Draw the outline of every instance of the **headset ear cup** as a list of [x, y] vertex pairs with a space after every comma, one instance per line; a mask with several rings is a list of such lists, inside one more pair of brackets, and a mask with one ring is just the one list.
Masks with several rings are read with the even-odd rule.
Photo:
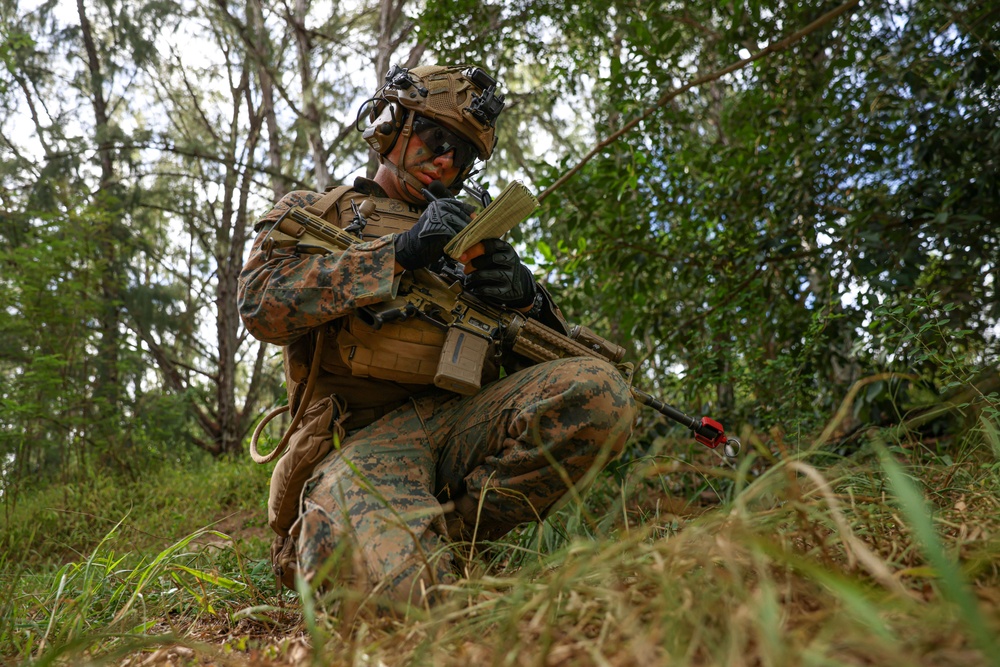
[[383, 105], [377, 117], [371, 119], [371, 123], [363, 132], [364, 139], [374, 151], [382, 156], [391, 150], [398, 136], [400, 126], [395, 120], [395, 113], [390, 105]]

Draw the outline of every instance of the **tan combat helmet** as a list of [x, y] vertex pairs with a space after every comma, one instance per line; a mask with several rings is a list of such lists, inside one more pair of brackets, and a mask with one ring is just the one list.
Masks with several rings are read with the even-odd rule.
[[[459, 66], [422, 66], [409, 69], [394, 65], [385, 76], [385, 83], [372, 99], [362, 108], [361, 113], [367, 110], [369, 123], [363, 132], [363, 137], [378, 155], [382, 164], [390, 164], [384, 157], [401, 137], [404, 142], [403, 152], [414, 130], [414, 119], [419, 116], [428, 119], [466, 139], [477, 151], [468, 164], [460, 166], [460, 173], [452, 187], [455, 192], [472, 172], [475, 159], [486, 160], [491, 156], [496, 143], [495, 126], [497, 118], [504, 107], [504, 97], [496, 94], [497, 81], [482, 69], [465, 65]], [[390, 165], [398, 176], [411, 185], [419, 185], [396, 165]]]

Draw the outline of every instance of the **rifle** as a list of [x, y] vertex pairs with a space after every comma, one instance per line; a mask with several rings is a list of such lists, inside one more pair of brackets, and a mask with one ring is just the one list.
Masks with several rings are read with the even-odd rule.
[[[632, 386], [633, 365], [623, 361], [625, 349], [599, 336], [585, 326], [574, 325], [567, 336], [517, 311], [489, 304], [462, 289], [460, 281], [448, 282], [444, 277], [426, 268], [402, 273], [397, 297], [393, 300], [357, 309], [358, 315], [366, 324], [376, 329], [387, 323], [419, 318], [445, 330], [446, 336], [434, 382], [435, 386], [464, 395], [471, 395], [479, 391], [482, 370], [493, 349], [500, 354], [513, 353], [536, 363], [571, 357], [594, 357], [610, 362], [625, 375], [635, 400], [690, 429], [696, 441], [712, 449], [722, 446], [725, 456], [732, 458], [738, 455], [741, 445], [737, 438], [726, 435], [722, 424], [708, 417], [694, 418]], [[300, 207], [291, 207], [279, 218], [272, 229], [294, 238], [300, 245], [315, 246], [327, 251], [342, 251], [361, 242], [359, 238]]]

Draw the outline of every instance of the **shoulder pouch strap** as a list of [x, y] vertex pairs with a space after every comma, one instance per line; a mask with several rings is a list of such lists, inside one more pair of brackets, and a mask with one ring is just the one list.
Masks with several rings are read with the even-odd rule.
[[322, 218], [326, 219], [326, 215], [330, 210], [344, 194], [353, 189], [352, 185], [342, 185], [332, 189], [311, 205], [304, 207], [307, 211]]

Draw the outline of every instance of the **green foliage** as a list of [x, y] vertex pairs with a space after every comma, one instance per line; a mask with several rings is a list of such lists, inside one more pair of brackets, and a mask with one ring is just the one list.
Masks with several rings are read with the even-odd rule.
[[[402, 626], [367, 619], [345, 631], [325, 597], [305, 595], [304, 620], [318, 662], [443, 664], [627, 662], [685, 664], [980, 663], [996, 655], [996, 587], [995, 501], [1000, 493], [1000, 383], [997, 338], [1000, 195], [1000, 29], [995, 2], [863, 4], [790, 48], [676, 97], [596, 155], [515, 236], [569, 317], [629, 346], [638, 384], [686, 410], [718, 416], [753, 452], [732, 469], [677, 439], [679, 428], [643, 414], [630, 448], [586, 499], [489, 546], [445, 609], [411, 612]], [[402, 45], [385, 57], [399, 63], [415, 38], [427, 61], [474, 62], [498, 74], [507, 95], [497, 155], [482, 178], [496, 189], [517, 176], [542, 192], [606, 136], [655, 105], [665, 91], [745, 57], [815, 19], [834, 4], [478, 1], [410, 3], [385, 35], [372, 5], [292, 16], [300, 8], [156, 2], [83, 4], [94, 38], [92, 60], [81, 20], [46, 2], [30, 8], [6, 3], [0, 36], [0, 493], [4, 507], [0, 591], [0, 651], [5, 658], [51, 663], [88, 653], [113, 660], [132, 650], [174, 642], [185, 629], [210, 622], [233, 638], [222, 651], [287, 652], [238, 630], [253, 622], [291, 635], [300, 620], [269, 593], [263, 527], [267, 470], [205, 456], [225, 437], [235, 450], [261, 403], [281, 394], [276, 349], [260, 357], [221, 314], [230, 303], [245, 227], [282, 189], [312, 186], [322, 164], [341, 179], [368, 160], [363, 143], [347, 129], [375, 76], [357, 77], [357, 43]], [[212, 534], [205, 527], [230, 514], [260, 531], [238, 548], [191, 549]], [[188, 59], [178, 35], [194, 35], [202, 60]], [[239, 340], [225, 359], [213, 334]]]
[[[926, 396], [948, 395], [948, 384], [976, 378], [997, 359], [996, 287], [1000, 120], [996, 9], [987, 3], [886, 6], [864, 3], [790, 48], [676, 97], [601, 152], [546, 199], [538, 217], [515, 234], [569, 317], [627, 345], [641, 367], [636, 382], [690, 411], [717, 415], [733, 429], [761, 434], [817, 432], [855, 382], [880, 371], [907, 373], [915, 360]], [[36, 471], [43, 477], [103, 466], [136, 471], [175, 441], [212, 451], [235, 450], [262, 404], [282, 393], [274, 353], [256, 367], [249, 342], [219, 304], [231, 304], [245, 226], [271, 202], [267, 186], [309, 188], [317, 157], [332, 156], [340, 177], [367, 160], [363, 143], [346, 129], [370, 82], [345, 71], [358, 36], [379, 29], [364, 11], [306, 16], [307, 32], [279, 11], [156, 2], [86, 6], [95, 53], [88, 51], [83, 21], [66, 21], [52, 3], [10, 13], [3, 27], [0, 101], [9, 113], [2, 135], [14, 150], [0, 156], [3, 203], [0, 373], [9, 419], [0, 431], [4, 487]], [[498, 128], [499, 152], [482, 178], [495, 186], [520, 176], [541, 192], [600, 140], [654, 106], [666, 91], [744, 56], [814, 20], [824, 8], [802, 4], [644, 5], [607, 0], [580, 7], [556, 0], [505, 3], [469, 1], [408, 6], [393, 29], [417, 39], [428, 60], [480, 63], [504, 80], [508, 106]], [[917, 294], [935, 294], [949, 306], [947, 328], [964, 337], [949, 348], [889, 357], [892, 332], [871, 333], [875, 307], [898, 307]], [[903, 388], [874, 382], [855, 405], [857, 422], [892, 420]], [[189, 33], [215, 57], [193, 62], [177, 49], [178, 35]], [[635, 441], [648, 450], [664, 426], [646, 416]], [[238, 339], [225, 353], [214, 335]], [[34, 127], [33, 139], [21, 141], [22, 127]]]
[[[715, 411], [759, 431], [805, 432], [819, 428], [854, 382], [883, 369], [886, 350], [866, 333], [876, 307], [933, 292], [949, 305], [950, 320], [940, 334], [962, 336], [971, 355], [928, 353], [921, 362], [936, 391], [945, 391], [940, 364], [971, 364], [947, 382], [968, 380], [976, 369], [997, 363], [995, 270], [998, 261], [1000, 118], [996, 9], [987, 3], [884, 6], [865, 3], [785, 51], [681, 95], [599, 153], [546, 200], [539, 221], [523, 238], [539, 249], [540, 269], [570, 316], [632, 345], [634, 358], [646, 362], [639, 382], [653, 385], [680, 404]], [[821, 9], [810, 5], [739, 5], [643, 9], [608, 1], [581, 18], [563, 3], [533, 3], [502, 8], [483, 2], [469, 31], [459, 30], [441, 4], [427, 7], [444, 52], [491, 59], [517, 87], [538, 62], [546, 66], [545, 92], [523, 85], [529, 106], [554, 97], [597, 126], [591, 145], [656, 103], [662, 92], [732, 62], [817, 18]], [[561, 144], [526, 167], [539, 191], [552, 184], [579, 160], [583, 146]], [[884, 411], [860, 415], [875, 421], [897, 417]], [[682, 384], [667, 378], [682, 368]], [[491, 48], [492, 40], [503, 40], [504, 49]], [[534, 114], [554, 107], [530, 106]]]
[[[697, 450], [678, 449], [672, 426], [644, 414], [630, 450], [589, 499], [496, 545], [493, 566], [539, 577], [519, 582], [497, 625], [514, 646], [527, 618], [582, 621], [562, 600], [593, 582], [584, 573], [608, 551], [640, 572], [663, 556], [649, 537], [675, 539], [683, 522], [630, 500], [655, 493], [695, 504], [705, 495], [743, 507], [764, 496], [800, 503], [815, 525], [829, 526], [834, 516], [788, 487], [765, 491], [842, 406], [845, 415], [833, 439], [853, 437], [863, 425], [892, 425], [896, 454], [976, 473], [969, 489], [997, 485], [997, 297], [1000, 119], [997, 9], [988, 3], [865, 4], [787, 50], [679, 96], [599, 154], [546, 199], [537, 219], [518, 231], [520, 241], [569, 317], [630, 346], [639, 384], [689, 411], [713, 414], [769, 459], [744, 463], [742, 477], [704, 474]], [[267, 185], [310, 186], [317, 129], [341, 177], [365, 160], [363, 145], [340, 132], [369, 82], [338, 76], [362, 30], [375, 30], [367, 15], [308, 16], [302, 43], [286, 18], [263, 7], [259, 51], [250, 15], [241, 7], [114, 2], [88, 7], [98, 59], [90, 64], [81, 25], [60, 23], [52, 2], [5, 18], [0, 46], [0, 100], [6, 116], [36, 130], [27, 142], [4, 120], [0, 173], [5, 193], [0, 232], [0, 466], [8, 553], [16, 543], [33, 566], [74, 560], [39, 586], [47, 610], [32, 621], [54, 619], [54, 639], [66, 643], [111, 620], [155, 577], [179, 583], [180, 612], [198, 617], [219, 608], [199, 587], [240, 596], [228, 582], [159, 543], [150, 556], [118, 564], [123, 544], [195, 531], [212, 504], [263, 514], [262, 476], [223, 462], [189, 484], [168, 471], [177, 463], [204, 464], [197, 447], [211, 448], [224, 410], [236, 409], [218, 396], [224, 359], [204, 340], [228, 294], [219, 280], [240, 225], [270, 201]], [[540, 191], [554, 182], [597, 142], [656, 103], [665, 91], [759, 49], [816, 18], [823, 8], [804, 4], [644, 5], [608, 0], [586, 6], [557, 2], [463, 2], [407, 6], [428, 59], [476, 62], [504, 80], [509, 104], [499, 127], [500, 153], [484, 177], [496, 186], [517, 175]], [[728, 620], [732, 641], [707, 631], [706, 645], [677, 638], [668, 650], [724, 659], [748, 637], [780, 665], [783, 569], [792, 571], [868, 622], [883, 643], [873, 656], [908, 650], [891, 618], [900, 610], [853, 573], [830, 568], [823, 543], [799, 554], [761, 538], [790, 530], [796, 518], [783, 509], [774, 516], [744, 514], [745, 562], [771, 564], [728, 571], [745, 587], [726, 588], [685, 570], [677, 587], [651, 586], [664, 601], [701, 588], [752, 611], [756, 626]], [[907, 554], [926, 553], [967, 625], [976, 626], [964, 589], [925, 514], [890, 463], [885, 464], [916, 542]], [[223, 56], [196, 66], [166, 47], [176, 30], [189, 30], [196, 19], [214, 28], [199, 35]], [[653, 604], [650, 612], [691, 633], [710, 617], [702, 610], [689, 619]], [[885, 514], [861, 504], [853, 527], [879, 537]], [[871, 450], [862, 438], [823, 450], [865, 461]], [[606, 544], [647, 523], [656, 528], [617, 553]], [[264, 133], [266, 74], [270, 72], [278, 111]], [[252, 356], [243, 356], [238, 394], [251, 387]], [[321, 609], [307, 618], [315, 638], [325, 637]], [[59, 600], [75, 599], [81, 615], [58, 616]], [[264, 397], [281, 392], [275, 372], [260, 383]], [[615, 596], [603, 589], [592, 600], [599, 609], [613, 608]], [[110, 573], [123, 567], [131, 573], [120, 594]], [[852, 386], [883, 373], [844, 405]], [[307, 92], [304, 74], [301, 57], [317, 76]], [[21, 657], [36, 654], [37, 642], [12, 651]], [[95, 116], [101, 100], [110, 112], [103, 123]], [[558, 638], [532, 634], [546, 648]], [[194, 499], [179, 507], [171, 493]]]
[[943, 302], [941, 292], [932, 292], [926, 296], [916, 293], [900, 294], [890, 303], [876, 307], [872, 312], [871, 330], [876, 334], [880, 362], [903, 369], [911, 369], [918, 373], [939, 374], [946, 384], [942, 387], [946, 390], [965, 384], [982, 369], [978, 367], [992, 352], [972, 329], [956, 329], [951, 323], [951, 313], [960, 308], [956, 302]]
[[[62, 655], [73, 656], [96, 648], [104, 653], [133, 651], [151, 643], [147, 637], [151, 635], [161, 642], [170, 640], [170, 634], [153, 635], [163, 616], [178, 615], [195, 618], [224, 614], [236, 606], [257, 603], [264, 598], [252, 582], [259, 573], [258, 563], [249, 562], [227, 535], [203, 528], [190, 534], [158, 553], [151, 555], [118, 554], [101, 543], [86, 560], [67, 564], [51, 575], [26, 577], [21, 584], [35, 595], [13, 597], [0, 626], [0, 642], [5, 654], [23, 658], [38, 657], [37, 665], [57, 664]], [[202, 546], [210, 537], [220, 541], [222, 552]], [[31, 588], [50, 581], [52, 588]], [[117, 526], [104, 539], [109, 540], [115, 537]]]

